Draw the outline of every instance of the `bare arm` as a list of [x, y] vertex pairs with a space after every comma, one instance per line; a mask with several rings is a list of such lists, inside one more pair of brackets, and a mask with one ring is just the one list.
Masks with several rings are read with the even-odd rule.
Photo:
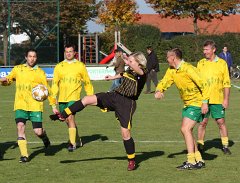
[[229, 104], [230, 88], [224, 88], [224, 97], [223, 104], [222, 104], [225, 109], [228, 108]]
[[120, 78], [122, 78], [121, 74], [118, 74], [114, 76], [109, 75], [105, 76], [105, 80], [112, 80]]

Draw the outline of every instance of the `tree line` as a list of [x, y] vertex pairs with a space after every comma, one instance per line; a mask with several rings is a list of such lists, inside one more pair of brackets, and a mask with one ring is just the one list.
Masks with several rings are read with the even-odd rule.
[[[86, 22], [91, 19], [105, 26], [105, 32], [102, 36], [113, 33], [116, 29], [123, 32], [127, 32], [131, 35], [130, 39], [135, 36], [125, 28], [134, 24], [140, 18], [138, 10], [137, 11], [138, 6], [135, 0], [80, 0], [82, 1], [76, 0], [27, 0], [23, 1], [11, 0], [5, 0], [0, 2], [0, 35], [2, 35], [3, 48], [4, 58], [4, 64], [6, 64], [8, 43], [9, 35], [17, 33], [24, 32], [28, 35], [30, 39], [28, 44], [33, 46], [38, 44], [41, 40], [46, 39], [51, 43], [56, 42], [56, 34], [50, 31], [58, 27], [60, 31], [60, 35], [61, 39], [75, 36], [79, 33], [87, 33]], [[220, 19], [224, 16], [237, 13], [239, 12], [239, 0], [186, 0], [178, 0], [174, 1], [164, 0], [146, 0], [144, 1], [163, 17], [169, 17], [179, 19], [188, 17], [192, 17], [195, 33], [197, 35], [201, 34], [196, 24], [198, 20], [210, 21], [213, 19]], [[125, 42], [132, 42], [126, 39]], [[149, 44], [148, 40], [145, 44]]]

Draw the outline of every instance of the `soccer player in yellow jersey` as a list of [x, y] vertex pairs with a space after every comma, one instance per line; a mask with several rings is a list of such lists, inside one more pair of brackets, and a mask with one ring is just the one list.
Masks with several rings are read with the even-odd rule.
[[[56, 99], [58, 94], [59, 111], [62, 112], [68, 107], [76, 101], [80, 99], [80, 95], [82, 88], [82, 83], [84, 83], [84, 88], [87, 95], [92, 95], [94, 91], [88, 73], [84, 64], [74, 58], [75, 54], [75, 46], [71, 44], [65, 46], [65, 60], [57, 64], [54, 70], [52, 85], [52, 96]], [[81, 140], [78, 134], [77, 126], [75, 120], [75, 114], [71, 114], [66, 120], [68, 126], [69, 138], [69, 144], [68, 149], [70, 153], [75, 150], [77, 146], [82, 146]], [[59, 112], [56, 105], [52, 105], [53, 111], [57, 115]]]
[[156, 88], [155, 97], [157, 99], [162, 99], [164, 95], [163, 94], [174, 82], [180, 93], [180, 95], [184, 103], [184, 107], [182, 111], [182, 122], [181, 131], [184, 137], [188, 152], [187, 157], [187, 161], [181, 165], [176, 168], [182, 170], [197, 169], [205, 167], [205, 164], [199, 151], [198, 151], [196, 143], [192, 132], [194, 127], [197, 123], [201, 122], [203, 118], [203, 114], [206, 114], [208, 110], [208, 102], [209, 96], [208, 89], [198, 73], [196, 68], [183, 60], [182, 59], [182, 53], [180, 49], [176, 48], [167, 52], [167, 59], [170, 67], [166, 72], [165, 76], [163, 78], [158, 84]]
[[209, 40], [204, 43], [203, 52], [206, 57], [199, 61], [197, 67], [200, 72], [202, 78], [206, 80], [209, 86], [210, 93], [209, 106], [209, 112], [204, 118], [203, 122], [201, 122], [198, 128], [198, 146], [200, 150], [204, 151], [204, 140], [205, 132], [208, 121], [209, 116], [211, 112], [212, 119], [214, 118], [219, 128], [222, 144], [223, 145], [222, 150], [224, 154], [231, 154], [231, 153], [228, 147], [228, 133], [227, 128], [225, 122], [225, 109], [228, 108], [229, 104], [230, 86], [231, 88], [228, 67], [226, 61], [220, 58], [215, 54], [216, 48], [214, 41]]
[[16, 88], [14, 108], [15, 114], [15, 119], [17, 127], [17, 133], [18, 137], [17, 140], [21, 155], [19, 162], [25, 163], [29, 161], [29, 155], [27, 149], [27, 142], [26, 138], [25, 129], [26, 121], [29, 120], [32, 122], [32, 126], [35, 134], [40, 138], [41, 138], [46, 148], [50, 145], [50, 142], [45, 131], [42, 126], [42, 122], [43, 102], [40, 102], [33, 99], [32, 94], [32, 88], [39, 84], [44, 84], [42, 85], [48, 86], [46, 77], [45, 73], [37, 64], [37, 52], [33, 49], [28, 49], [25, 56], [26, 62], [25, 64], [18, 65], [14, 67], [8, 76], [4, 78], [0, 78], [2, 85], [10, 85], [14, 81], [16, 81]]

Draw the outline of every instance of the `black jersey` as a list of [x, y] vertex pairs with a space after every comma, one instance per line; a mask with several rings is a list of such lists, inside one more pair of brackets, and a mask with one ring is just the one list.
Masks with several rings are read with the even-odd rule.
[[137, 100], [143, 89], [146, 81], [147, 75], [147, 69], [145, 68], [142, 69], [144, 74], [143, 75], [139, 75], [134, 71], [129, 68], [123, 74], [123, 80], [119, 87], [117, 87], [114, 91], [118, 93], [123, 96], [130, 98], [134, 100]]

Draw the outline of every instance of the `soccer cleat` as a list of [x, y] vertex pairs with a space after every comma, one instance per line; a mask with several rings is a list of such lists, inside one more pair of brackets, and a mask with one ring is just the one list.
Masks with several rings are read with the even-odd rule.
[[223, 153], [227, 155], [231, 155], [232, 154], [228, 147], [227, 146], [222, 148]]
[[198, 169], [205, 168], [205, 162], [201, 161], [198, 161], [196, 165]]
[[83, 147], [83, 143], [80, 137], [76, 142], [76, 146], [77, 148], [82, 147]]
[[45, 148], [48, 148], [50, 145], [51, 144], [49, 138], [47, 136], [47, 138], [43, 140], [43, 141]]
[[204, 152], [204, 145], [199, 143], [198, 142], [197, 147], [198, 149], [201, 154], [205, 153]]
[[29, 158], [25, 156], [21, 156], [19, 162], [21, 163], [25, 163], [29, 161], [28, 159]]
[[136, 170], [135, 169], [136, 167], [135, 160], [129, 160], [128, 165], [128, 169], [127, 167], [128, 171]]
[[73, 144], [69, 143], [68, 150], [70, 152], [74, 152], [72, 151], [76, 150], [76, 145], [71, 145]]
[[49, 116], [50, 119], [54, 121], [58, 120], [62, 122], [62, 121], [66, 121], [65, 120], [61, 115], [62, 114], [53, 114]]
[[179, 170], [194, 170], [199, 169], [197, 166], [197, 164], [187, 163], [189, 162], [184, 162], [183, 164], [177, 167], [175, 167]]

